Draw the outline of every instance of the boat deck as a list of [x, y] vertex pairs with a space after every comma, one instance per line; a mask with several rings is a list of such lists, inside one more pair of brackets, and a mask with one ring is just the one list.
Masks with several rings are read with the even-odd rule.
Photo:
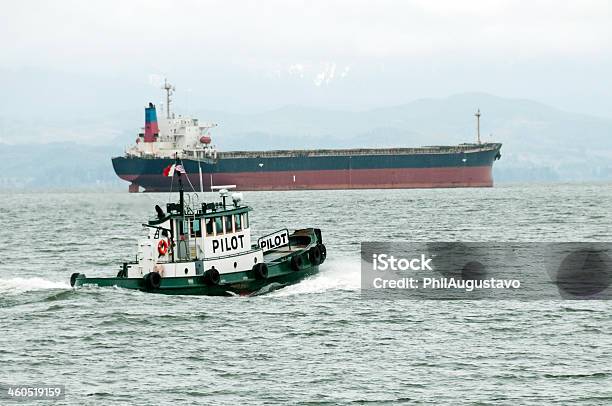
[[272, 262], [277, 261], [289, 255], [305, 248], [305, 245], [292, 245], [291, 247], [287, 246], [276, 248], [264, 254], [264, 262]]
[[363, 148], [341, 149], [278, 150], [258, 151], [218, 151], [218, 159], [259, 158], [302, 157], [323, 157], [377, 155], [407, 155], [430, 154], [441, 154], [477, 152], [487, 151], [501, 148], [501, 143], [485, 143], [479, 144], [465, 143], [456, 145], [444, 146], [403, 147], [391, 148]]

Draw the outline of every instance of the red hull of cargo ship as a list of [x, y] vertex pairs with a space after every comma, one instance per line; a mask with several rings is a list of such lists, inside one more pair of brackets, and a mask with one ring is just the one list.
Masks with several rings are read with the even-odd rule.
[[[196, 191], [210, 191], [213, 185], [236, 185], [237, 190], [314, 190], [337, 189], [370, 189], [393, 188], [438, 188], [461, 187], [493, 187], [492, 166], [481, 166], [476, 167], [414, 168], [401, 168], [369, 169], [298, 171], [253, 172], [244, 172], [203, 174], [201, 179], [199, 174], [189, 174], [189, 182]], [[161, 175], [121, 175], [123, 179], [145, 187], [147, 192], [165, 192], [169, 190], [171, 179]]]

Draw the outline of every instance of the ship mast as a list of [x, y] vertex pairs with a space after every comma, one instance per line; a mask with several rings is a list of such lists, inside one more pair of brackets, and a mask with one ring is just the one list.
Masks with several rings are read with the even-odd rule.
[[481, 144], [480, 133], [480, 118], [481, 114], [479, 108], [475, 114], [475, 115], [477, 119], [477, 143], [480, 144]]
[[[178, 170], [179, 191], [179, 196], [180, 214], [184, 216], [184, 190], [182, 182], [182, 176], [181, 178], [182, 172]], [[182, 165], [182, 161], [180, 160], [179, 159], [177, 152], [175, 155], [175, 167], [179, 165]]]
[[167, 79], [164, 79], [164, 86], [162, 87], [166, 92], [166, 115], [167, 119], [170, 119], [171, 117], [170, 109], [171, 97], [174, 91], [175, 91], [175, 87], [169, 83], [168, 83]]

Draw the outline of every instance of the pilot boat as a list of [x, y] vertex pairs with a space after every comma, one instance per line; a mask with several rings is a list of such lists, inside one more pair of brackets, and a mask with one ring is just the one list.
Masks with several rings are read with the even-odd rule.
[[171, 169], [179, 175], [179, 203], [168, 203], [165, 212], [160, 206], [156, 206], [156, 217], [143, 224], [148, 230], [148, 237], [139, 241], [136, 261], [123, 263], [119, 272], [115, 277], [89, 277], [81, 273], [73, 273], [69, 281], [74, 288], [90, 286], [123, 288], [164, 294], [223, 295], [245, 295], [281, 287], [298, 281], [317, 272], [319, 267], [326, 259], [327, 252], [319, 228], [304, 228], [290, 232], [285, 228], [252, 241], [250, 230], [250, 213], [252, 208], [244, 204], [242, 193], [230, 193], [232, 185], [215, 187], [220, 194], [220, 201], [209, 203], [200, 203], [197, 194], [186, 194], [183, 190], [181, 176], [185, 171], [178, 162]]

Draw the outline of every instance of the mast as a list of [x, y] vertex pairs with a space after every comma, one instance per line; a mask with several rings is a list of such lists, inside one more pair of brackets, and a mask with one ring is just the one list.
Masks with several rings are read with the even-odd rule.
[[180, 195], [179, 201], [181, 214], [184, 218], [184, 191], [181, 177], [182, 175], [179, 171], [179, 197]]
[[[178, 170], [179, 191], [179, 196], [180, 213], [184, 218], [184, 190], [182, 182], [182, 172]], [[178, 157], [178, 153], [175, 156], [175, 165], [177, 165], [181, 164], [181, 162]]]
[[475, 114], [475, 115], [477, 119], [477, 143], [480, 144], [481, 144], [480, 133], [480, 118], [481, 114], [479, 108]]
[[164, 79], [164, 86], [162, 87], [166, 92], [166, 118], [170, 120], [171, 116], [170, 109], [171, 97], [175, 90], [175, 87], [169, 83], [168, 83], [167, 79]]

